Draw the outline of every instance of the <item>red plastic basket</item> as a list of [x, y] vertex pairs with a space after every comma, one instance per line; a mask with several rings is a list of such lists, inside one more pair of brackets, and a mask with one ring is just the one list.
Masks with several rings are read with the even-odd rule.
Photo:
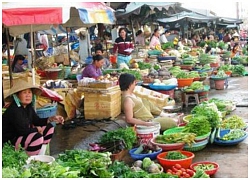
[[208, 170], [205, 171], [206, 174], [210, 175], [210, 176], [215, 174], [218, 170], [219, 168], [219, 164], [218, 164], [214, 162], [204, 161], [202, 162], [197, 162], [190, 165], [190, 169], [191, 169], [196, 172], [195, 168], [194, 170], [195, 166], [197, 166], [199, 164], [213, 164], [214, 165], [214, 169]]
[[164, 152], [159, 154], [157, 157], [157, 159], [163, 168], [164, 168], [165, 172], [170, 168], [176, 164], [180, 164], [183, 168], [189, 168], [192, 163], [193, 158], [195, 157], [194, 153], [188, 151], [184, 151], [180, 150], [179, 152], [183, 153], [182, 154], [187, 156], [187, 158], [185, 159], [173, 160], [165, 159], [165, 156], [166, 158], [168, 152]]

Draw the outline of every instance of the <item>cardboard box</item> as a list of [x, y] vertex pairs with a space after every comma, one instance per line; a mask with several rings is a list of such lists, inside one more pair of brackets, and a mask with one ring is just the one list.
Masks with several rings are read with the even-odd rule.
[[97, 91], [91, 92], [84, 92], [84, 111], [85, 119], [99, 119], [114, 118], [118, 116], [121, 112], [121, 91], [116, 89], [115, 90], [107, 93], [95, 92]]

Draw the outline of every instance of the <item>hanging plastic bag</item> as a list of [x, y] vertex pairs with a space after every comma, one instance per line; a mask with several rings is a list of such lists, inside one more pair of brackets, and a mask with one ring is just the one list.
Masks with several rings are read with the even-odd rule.
[[49, 98], [53, 101], [60, 102], [58, 101], [63, 101], [63, 97], [61, 96], [56, 92], [46, 88], [42, 87], [41, 86], [42, 92], [42, 94], [41, 95], [45, 97]]

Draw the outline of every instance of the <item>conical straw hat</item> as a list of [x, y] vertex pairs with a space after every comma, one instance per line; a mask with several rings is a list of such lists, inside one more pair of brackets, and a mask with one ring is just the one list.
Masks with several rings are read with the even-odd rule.
[[13, 94], [14, 94], [23, 90], [28, 89], [32, 89], [33, 94], [38, 95], [39, 95], [43, 92], [42, 91], [38, 86], [34, 85], [30, 82], [28, 82], [22, 79], [17, 79], [19, 80], [16, 80], [14, 84], [11, 88], [7, 94], [5, 98], [6, 101], [10, 101]]

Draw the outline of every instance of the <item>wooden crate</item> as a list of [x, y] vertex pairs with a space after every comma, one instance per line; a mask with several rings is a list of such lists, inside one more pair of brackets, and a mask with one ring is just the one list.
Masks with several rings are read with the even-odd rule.
[[114, 118], [118, 116], [121, 112], [121, 92], [120, 90], [116, 90], [108, 93], [94, 92], [84, 92], [84, 111], [85, 119], [97, 119]]

